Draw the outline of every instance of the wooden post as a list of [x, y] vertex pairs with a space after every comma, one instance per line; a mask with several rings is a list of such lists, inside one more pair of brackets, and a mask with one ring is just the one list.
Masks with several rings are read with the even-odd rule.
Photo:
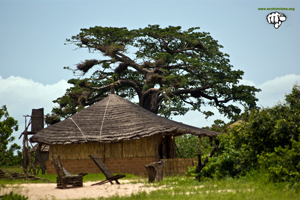
[[219, 146], [219, 142], [216, 138], [215, 140], [215, 145], [213, 149], [210, 153], [206, 158], [202, 164], [200, 170], [201, 171], [203, 167], [207, 164], [209, 156], [210, 157], [212, 157]]
[[[45, 174], [46, 168], [45, 164], [45, 160], [41, 153], [42, 151], [42, 144], [40, 143], [39, 142], [38, 147], [36, 151], [36, 160], [38, 160], [40, 164], [42, 170], [42, 174]], [[37, 173], [38, 175], [39, 170]]]
[[202, 147], [202, 140], [201, 136], [202, 135], [198, 136], [200, 145], [200, 154], [197, 154], [198, 160], [198, 164], [196, 168], [196, 175], [198, 172], [199, 174], [202, 168], [201, 167], [202, 164], [201, 159], [201, 158], [203, 154]]
[[176, 158], [175, 140], [173, 137], [174, 136], [168, 135], [164, 138], [166, 138], [166, 158]]
[[106, 143], [104, 143], [104, 147], [103, 156], [103, 162], [105, 165], [105, 157], [106, 147]]
[[203, 155], [202, 146], [202, 137], [200, 136], [198, 136], [200, 145], [200, 154]]
[[36, 175], [36, 170], [34, 164], [32, 162], [32, 154], [29, 150], [29, 147], [28, 149], [27, 153], [28, 151], [29, 162], [30, 168], [29, 172], [30, 172], [32, 168], [32, 174], [35, 175]]
[[[219, 142], [216, 138], [215, 141], [215, 145], [213, 149], [210, 153], [205, 159], [204, 162], [199, 165], [199, 162], [197, 167], [196, 169], [196, 173], [199, 173], [207, 163], [208, 162], [208, 158], [213, 156], [215, 152], [219, 146]], [[200, 176], [196, 176], [196, 179], [200, 181]]]
[[35, 167], [32, 162], [32, 154], [29, 149], [29, 148], [28, 137], [26, 143], [26, 148], [28, 156], [30, 169], [28, 171], [30, 172], [32, 168], [32, 171], [33, 175], [36, 175], [36, 172]]
[[198, 165], [196, 167], [196, 174], [199, 173], [200, 173], [201, 169], [200, 171], [201, 165], [201, 156], [203, 155], [199, 154], [196, 154], [198, 158]]
[[[27, 148], [26, 143], [27, 135], [27, 131], [25, 130], [23, 134], [23, 141], [22, 156], [22, 166], [24, 173], [28, 174], [26, 173], [28, 173], [27, 168]], [[26, 122], [26, 117], [25, 119], [25, 124]]]
[[155, 148], [154, 146], [155, 150], [155, 162], [158, 162], [160, 160], [159, 151], [158, 137], [160, 136], [156, 135], [154, 136], [155, 138]]
[[163, 180], [165, 163], [165, 160], [162, 160], [158, 162], [154, 162], [148, 165], [145, 165], [145, 167], [148, 173], [148, 180], [149, 182], [153, 182], [156, 179], [157, 182], [161, 182], [159, 181]]

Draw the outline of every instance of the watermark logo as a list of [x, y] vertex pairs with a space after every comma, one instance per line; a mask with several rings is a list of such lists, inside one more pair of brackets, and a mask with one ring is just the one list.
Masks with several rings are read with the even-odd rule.
[[272, 13], [268, 14], [266, 18], [269, 24], [274, 24], [274, 27], [277, 29], [281, 26], [282, 22], [286, 21], [287, 18], [285, 14], [277, 12], [270, 12]]

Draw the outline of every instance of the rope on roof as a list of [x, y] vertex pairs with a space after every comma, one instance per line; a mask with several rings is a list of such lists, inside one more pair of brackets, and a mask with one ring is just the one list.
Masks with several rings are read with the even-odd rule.
[[74, 120], [70, 117], [69, 119], [73, 120], [72, 121], [77, 127], [85, 138], [85, 139], [88, 143], [88, 141], [86, 137], [80, 128]]
[[103, 126], [106, 114], [108, 105], [110, 100], [110, 96], [112, 95], [109, 95], [109, 98], [107, 102], [106, 107], [103, 118], [100, 130], [100, 142], [101, 140], [102, 128]]

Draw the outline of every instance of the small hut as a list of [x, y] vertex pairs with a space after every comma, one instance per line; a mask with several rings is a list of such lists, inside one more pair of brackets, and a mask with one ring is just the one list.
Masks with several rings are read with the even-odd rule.
[[[192, 134], [201, 137], [206, 137], [215, 138], [220, 133], [191, 126], [161, 117], [115, 94], [112, 94], [93, 105], [84, 109], [63, 121], [57, 123], [39, 131], [34, 136], [30, 138], [31, 142], [36, 142], [49, 145], [49, 161], [46, 162], [48, 174], [55, 173], [54, 167], [51, 163], [52, 155], [59, 154], [64, 166], [72, 173], [86, 172], [91, 173], [101, 172], [89, 157], [92, 153], [99, 156], [113, 173], [122, 173], [145, 174], [147, 173], [144, 165], [161, 159], [172, 160], [176, 159], [175, 142], [174, 137], [185, 134]], [[182, 160], [183, 165], [193, 165], [187, 160]], [[176, 167], [168, 167], [166, 161], [166, 169], [171, 169]], [[172, 170], [176, 173], [176, 169]], [[174, 163], [179, 163], [179, 160]]]

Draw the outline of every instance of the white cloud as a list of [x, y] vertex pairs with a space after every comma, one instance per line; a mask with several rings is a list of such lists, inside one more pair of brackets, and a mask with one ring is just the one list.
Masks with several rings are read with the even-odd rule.
[[257, 86], [258, 89], [259, 87], [262, 91], [261, 92], [257, 94], [257, 98], [259, 99], [258, 106], [267, 107], [271, 107], [273, 106], [280, 101], [284, 100], [285, 96], [285, 95], [290, 93], [294, 84], [299, 83], [300, 83], [300, 75], [290, 74], [279, 77], [274, 78], [276, 79], [266, 81], [262, 84]]
[[[50, 113], [52, 109], [55, 105], [52, 101], [61, 96], [65, 93], [66, 89], [71, 86], [64, 79], [52, 85], [44, 85], [29, 79], [26, 79], [21, 77], [11, 76], [4, 80], [0, 75], [0, 106], [6, 105], [10, 116], [18, 120], [19, 127], [19, 131], [13, 134], [15, 137], [19, 137], [20, 133], [24, 131], [25, 125], [25, 120], [23, 115], [31, 115], [31, 109], [44, 108], [44, 114]], [[16, 141], [20, 144], [21, 144], [21, 141]]]
[[256, 84], [252, 81], [243, 79], [239, 81], [240, 86], [241, 85], [246, 85], [253, 86]]

